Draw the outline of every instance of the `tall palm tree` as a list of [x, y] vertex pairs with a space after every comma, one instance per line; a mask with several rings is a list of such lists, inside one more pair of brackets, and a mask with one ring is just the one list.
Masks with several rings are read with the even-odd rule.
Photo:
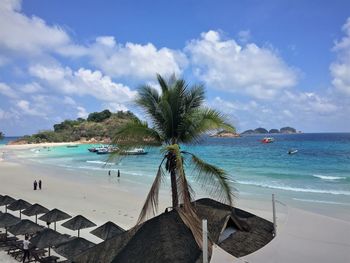
[[[145, 220], [150, 211], [156, 214], [158, 205], [158, 194], [162, 178], [166, 171], [170, 176], [172, 196], [172, 207], [183, 211], [193, 216], [191, 204], [193, 192], [185, 175], [185, 165], [191, 165], [195, 174], [195, 179], [205, 185], [213, 186], [208, 189], [211, 194], [232, 205], [233, 189], [230, 185], [225, 171], [213, 165], [207, 163], [194, 154], [180, 149], [180, 144], [197, 142], [203, 134], [211, 130], [222, 128], [229, 131], [235, 131], [234, 127], [227, 123], [219, 112], [203, 106], [205, 98], [203, 85], [195, 85], [190, 87], [183, 79], [177, 79], [174, 75], [167, 80], [157, 74], [157, 79], [161, 88], [161, 92], [148, 85], [141, 86], [136, 102], [145, 112], [152, 122], [152, 128], [145, 122], [135, 120], [127, 124], [117, 131], [113, 142], [121, 147], [143, 147], [157, 144], [162, 146], [162, 158], [156, 176], [139, 217], [139, 223]], [[191, 221], [191, 216], [187, 219]]]

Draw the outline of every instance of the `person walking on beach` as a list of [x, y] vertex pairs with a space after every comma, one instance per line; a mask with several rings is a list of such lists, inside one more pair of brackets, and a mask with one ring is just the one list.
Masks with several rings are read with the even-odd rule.
[[25, 240], [23, 240], [23, 260], [22, 262], [24, 263], [26, 258], [27, 258], [29, 263], [30, 259], [29, 246], [30, 243], [28, 239], [29, 238], [28, 235], [25, 235]]
[[37, 190], [37, 181], [35, 180], [33, 184], [34, 190]]
[[109, 177], [111, 175], [111, 171], [109, 169], [108, 173]]
[[120, 170], [118, 169], [117, 177], [119, 178], [120, 176]]
[[40, 191], [42, 188], [42, 181], [40, 179], [38, 183], [39, 189]]

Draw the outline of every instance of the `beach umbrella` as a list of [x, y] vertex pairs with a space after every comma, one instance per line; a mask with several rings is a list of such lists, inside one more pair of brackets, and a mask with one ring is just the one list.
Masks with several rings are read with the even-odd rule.
[[19, 199], [15, 201], [10, 204], [7, 208], [13, 211], [18, 211], [19, 209], [20, 213], [20, 219], [21, 217], [22, 210], [23, 210], [31, 206], [31, 204], [24, 200], [20, 199]]
[[1, 228], [5, 228], [6, 234], [7, 236], [7, 228], [20, 222], [20, 220], [19, 218], [14, 216], [11, 214], [7, 213], [3, 213], [0, 217], [0, 226]]
[[44, 207], [39, 204], [36, 203], [26, 209], [22, 212], [23, 214], [29, 216], [34, 216], [35, 214], [35, 223], [37, 223], [37, 216], [40, 214], [44, 214], [50, 211], [48, 209]]
[[4, 196], [3, 195], [0, 199], [0, 206], [5, 206], [5, 212], [7, 212], [7, 205], [8, 205], [14, 202], [15, 201], [17, 200], [7, 195]]
[[55, 246], [54, 250], [59, 254], [63, 256], [69, 260], [73, 260], [74, 257], [86, 250], [94, 246], [95, 244], [83, 238], [79, 237], [76, 237], [68, 241]]
[[112, 237], [120, 234], [126, 231], [114, 223], [110, 221], [109, 221], [99, 227], [91, 231], [90, 233], [104, 240], [108, 239]]
[[69, 240], [69, 236], [63, 235], [54, 230], [47, 228], [46, 228], [36, 234], [35, 236], [30, 239], [30, 242], [36, 247], [40, 249], [47, 248], [49, 248], [49, 256], [50, 254], [50, 247], [58, 245]]
[[54, 222], [54, 230], [56, 230], [56, 222], [61, 221], [66, 219], [71, 218], [71, 216], [64, 212], [58, 209], [52, 209], [52, 210], [48, 212], [38, 219], [46, 222], [49, 224], [53, 222]]
[[8, 231], [14, 235], [18, 235], [33, 234], [43, 229], [44, 227], [37, 224], [27, 219], [23, 219], [25, 220], [22, 220], [18, 223], [9, 227]]
[[80, 229], [82, 229], [92, 227], [97, 225], [95, 224], [86, 218], [80, 215], [78, 215], [73, 218], [69, 220], [63, 224], [61, 225], [69, 229], [74, 230], [78, 230], [78, 238], [80, 235]]

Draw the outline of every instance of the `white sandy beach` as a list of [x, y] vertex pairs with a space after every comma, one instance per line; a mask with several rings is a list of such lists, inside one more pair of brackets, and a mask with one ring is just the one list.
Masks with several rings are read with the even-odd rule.
[[[125, 229], [132, 227], [135, 223], [149, 189], [145, 189], [142, 184], [126, 182], [122, 178], [111, 184], [108, 177], [102, 180], [96, 181], [71, 173], [60, 174], [60, 170], [52, 169], [39, 169], [26, 163], [10, 162], [5, 159], [0, 162], [0, 194], [9, 195], [17, 199], [21, 198], [31, 203], [38, 203], [50, 209], [57, 208], [73, 216], [80, 214], [99, 225], [111, 220]], [[287, 262], [350, 262], [350, 222], [341, 220], [290, 207], [287, 203], [287, 207], [277, 204], [278, 218], [278, 235], [272, 242], [260, 250], [239, 260], [234, 261], [233, 257], [225, 255], [222, 251], [214, 254], [212, 262]], [[247, 210], [271, 221], [271, 202], [239, 199], [237, 203], [238, 207]], [[160, 213], [171, 203], [169, 192], [166, 190], [161, 192], [160, 201]], [[14, 154], [13, 150], [33, 147], [33, 145], [19, 145], [15, 146], [8, 146], [0, 148], [0, 153], [5, 152], [4, 156]], [[103, 241], [88, 233], [94, 228], [81, 230], [81, 236], [97, 243]], [[33, 180], [43, 180], [43, 189], [34, 191], [32, 187]], [[60, 226], [60, 221], [57, 228], [59, 232], [76, 235], [76, 233]], [[12, 260], [0, 253], [0, 262], [17, 262]], [[52, 146], [55, 144], [45, 144], [45, 146]], [[18, 215], [15, 211], [13, 214]]]

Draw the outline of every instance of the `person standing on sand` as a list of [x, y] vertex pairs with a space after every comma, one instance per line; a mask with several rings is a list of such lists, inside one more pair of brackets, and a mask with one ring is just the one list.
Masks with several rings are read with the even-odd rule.
[[42, 188], [42, 181], [40, 179], [38, 183], [39, 189], [40, 191]]
[[33, 184], [34, 190], [37, 190], [37, 181], [35, 180]]
[[120, 176], [120, 170], [118, 169], [117, 177], [119, 178]]
[[29, 247], [30, 243], [28, 239], [28, 235], [25, 235], [25, 240], [23, 242], [23, 260], [22, 262], [24, 263], [25, 261], [26, 256], [27, 258], [29, 263], [30, 259]]

